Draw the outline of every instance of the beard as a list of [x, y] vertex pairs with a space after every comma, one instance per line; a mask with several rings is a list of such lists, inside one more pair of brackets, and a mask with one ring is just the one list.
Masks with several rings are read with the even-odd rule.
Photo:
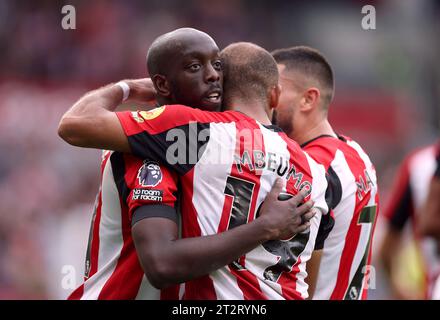
[[292, 135], [293, 131], [293, 112], [288, 112], [287, 114], [281, 113], [281, 114], [275, 110], [273, 114], [272, 121], [272, 123], [276, 125], [282, 129], [289, 137]]

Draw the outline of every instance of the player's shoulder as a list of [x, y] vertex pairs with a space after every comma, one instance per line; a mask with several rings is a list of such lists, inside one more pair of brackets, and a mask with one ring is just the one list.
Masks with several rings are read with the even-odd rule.
[[337, 138], [332, 136], [326, 135], [322, 135], [302, 144], [301, 146], [305, 152], [311, 156], [314, 160], [328, 168], [335, 157], [336, 151], [341, 148], [344, 142]]
[[[328, 151], [334, 150], [338, 148], [344, 143], [340, 138], [329, 135], [324, 134], [316, 137], [300, 145], [305, 150], [330, 150]], [[345, 136], [340, 136], [341, 138], [345, 139]]]
[[[169, 117], [173, 117], [182, 121], [193, 121], [211, 123], [209, 122], [222, 123], [238, 122], [245, 121], [249, 121], [250, 118], [239, 112], [230, 110], [231, 111], [216, 111], [204, 110], [184, 105], [178, 104], [174, 104], [172, 105], [166, 105], [159, 107], [162, 110], [159, 112]], [[152, 112], [156, 109], [154, 109], [149, 112]]]
[[348, 136], [340, 134], [337, 134], [337, 136], [323, 135], [309, 141], [302, 145], [303, 149], [317, 161], [322, 164], [327, 168], [330, 166], [333, 161], [336, 161], [342, 158], [337, 156], [338, 152], [346, 159], [353, 163], [363, 162], [367, 161], [369, 164], [371, 161], [368, 155], [358, 142]]

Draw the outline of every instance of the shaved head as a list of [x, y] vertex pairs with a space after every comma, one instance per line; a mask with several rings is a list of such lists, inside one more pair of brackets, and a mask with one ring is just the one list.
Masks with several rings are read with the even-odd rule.
[[241, 42], [228, 45], [221, 53], [221, 58], [223, 62], [224, 74], [225, 105], [234, 98], [239, 98], [245, 100], [257, 99], [267, 101], [270, 91], [278, 85], [278, 78], [279, 76], [276, 62], [270, 53], [264, 49], [254, 44], [246, 42]]
[[178, 54], [190, 48], [193, 43], [198, 42], [210, 42], [213, 46], [217, 47], [215, 41], [207, 34], [199, 30], [191, 28], [180, 28], [160, 36], [153, 42], [147, 54], [147, 65], [150, 76], [151, 77], [157, 74], [167, 75], [169, 73], [171, 64], [170, 63]]

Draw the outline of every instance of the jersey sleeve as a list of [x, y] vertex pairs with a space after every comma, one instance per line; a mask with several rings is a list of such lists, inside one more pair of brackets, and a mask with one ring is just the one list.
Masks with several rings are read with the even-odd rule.
[[177, 185], [178, 181], [177, 174], [155, 161], [147, 160], [142, 160], [133, 156], [126, 155], [125, 160], [126, 172], [124, 177], [126, 182], [128, 192], [126, 199], [129, 217], [132, 225], [145, 218], [154, 217], [161, 217], [170, 219], [177, 222], [177, 213], [176, 209], [177, 193]]
[[194, 166], [198, 160], [199, 150], [205, 145], [209, 138], [209, 135], [203, 135], [205, 139], [199, 139], [201, 130], [209, 129], [209, 124], [212, 120], [209, 115], [210, 113], [184, 106], [178, 105], [171, 106], [164, 106], [148, 111], [138, 111], [134, 112], [128, 111], [116, 112], [117, 116], [128, 139], [132, 153], [136, 156], [142, 158], [149, 158], [160, 162], [175, 170], [180, 174], [184, 174]]
[[391, 192], [390, 192], [388, 204], [385, 210], [384, 215], [387, 220], [392, 227], [398, 230], [402, 230], [408, 220], [412, 216], [413, 208], [413, 203], [410, 183], [409, 174], [409, 158], [407, 157], [402, 164], [399, 169], [395, 178], [393, 187]]

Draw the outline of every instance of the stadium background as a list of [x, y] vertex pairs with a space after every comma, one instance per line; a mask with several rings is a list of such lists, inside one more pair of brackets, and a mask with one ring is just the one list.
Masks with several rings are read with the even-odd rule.
[[[94, 199], [98, 188], [100, 153], [94, 150], [83, 150], [68, 146], [55, 133], [59, 119], [75, 100], [88, 90], [124, 78], [146, 77], [145, 54], [150, 44], [158, 35], [182, 26], [191, 26], [207, 32], [214, 37], [221, 48], [234, 41], [252, 41], [270, 50], [282, 47], [303, 44], [319, 48], [327, 57], [336, 73], [336, 98], [331, 107], [330, 118], [336, 130], [356, 139], [371, 156], [378, 172], [382, 208], [386, 204], [390, 185], [396, 169], [404, 154], [415, 147], [434, 142], [438, 135], [440, 91], [440, 40], [440, 3], [434, 0], [332, 1], [240, 1], [236, 0], [216, 1], [139, 1], [23, 1], [1, 0], [0, 6], [0, 299], [65, 298], [71, 290], [65, 276], [73, 270], [78, 285], [82, 278], [85, 252]], [[376, 7], [377, 30], [362, 30], [361, 25], [361, 7], [370, 3]], [[376, 289], [370, 291], [370, 299], [385, 299], [390, 297], [376, 256], [373, 264], [376, 268]], [[76, 30], [63, 30], [61, 26], [61, 9], [66, 3], [76, 7]], [[403, 259], [403, 278], [418, 277], [411, 255]], [[374, 246], [380, 241], [383, 221], [378, 221]]]

